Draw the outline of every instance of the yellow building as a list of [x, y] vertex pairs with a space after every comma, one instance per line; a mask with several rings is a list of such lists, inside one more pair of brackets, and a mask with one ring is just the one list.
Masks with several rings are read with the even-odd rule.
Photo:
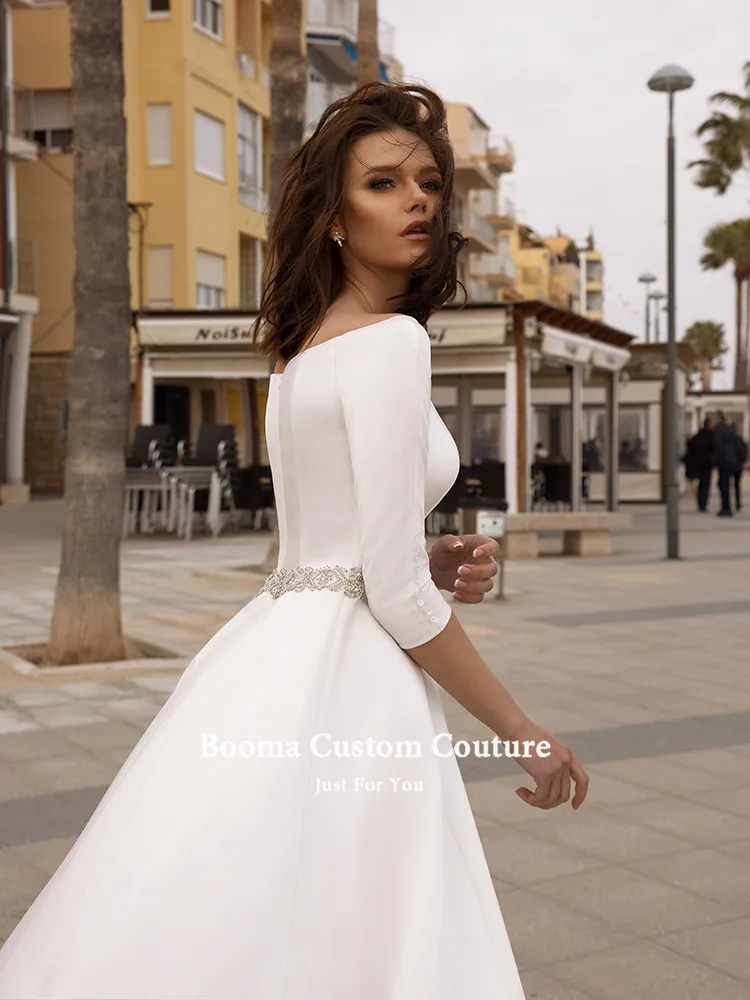
[[595, 247], [593, 234], [588, 238], [586, 248], [581, 252], [582, 262], [582, 280], [585, 287], [585, 312], [588, 318], [599, 321], [603, 321], [604, 311], [604, 265], [602, 255]]
[[[268, 0], [202, 0], [193, 4], [171, 0], [141, 0], [124, 4], [124, 46], [128, 156], [128, 194], [132, 217], [131, 272], [134, 310], [250, 310], [258, 306], [265, 222], [269, 103], [270, 9]], [[27, 469], [34, 490], [58, 493], [62, 485], [68, 371], [73, 332], [72, 285], [74, 262], [72, 231], [72, 120], [68, 6], [65, 2], [16, 12], [14, 38], [15, 79], [22, 88], [28, 136], [39, 145], [39, 161], [18, 165], [18, 234], [35, 244], [40, 307], [34, 326], [28, 400]], [[201, 419], [242, 423], [241, 380], [201, 378], [199, 364], [190, 378], [155, 381], [154, 418], [173, 423], [180, 436], [194, 437]]]

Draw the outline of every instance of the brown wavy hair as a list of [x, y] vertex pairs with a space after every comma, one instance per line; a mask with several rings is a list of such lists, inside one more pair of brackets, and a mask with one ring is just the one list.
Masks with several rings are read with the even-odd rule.
[[368, 134], [400, 128], [410, 132], [429, 147], [442, 177], [441, 200], [433, 222], [433, 239], [429, 249], [414, 263], [406, 295], [394, 311], [406, 314], [425, 324], [430, 315], [455, 297], [459, 283], [457, 279], [457, 255], [468, 241], [450, 226], [454, 178], [454, 155], [448, 132], [445, 106], [437, 94], [422, 85], [371, 83], [332, 103], [325, 111], [311, 137], [291, 157], [284, 171], [279, 206], [270, 226], [264, 287], [258, 316], [253, 328], [253, 349], [264, 355], [275, 355], [289, 361], [309, 335], [320, 326], [329, 307], [343, 291], [345, 275], [339, 248], [330, 238], [331, 229], [343, 206], [347, 155], [353, 143]]

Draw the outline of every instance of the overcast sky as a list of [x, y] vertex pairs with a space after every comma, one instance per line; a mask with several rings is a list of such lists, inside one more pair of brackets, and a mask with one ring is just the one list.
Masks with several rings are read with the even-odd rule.
[[[701, 155], [701, 145], [693, 133], [709, 111], [708, 97], [717, 90], [741, 91], [743, 63], [750, 60], [750, 0], [569, 0], [540, 0], [527, 4], [477, 0], [380, 0], [380, 16], [395, 26], [395, 53], [404, 65], [406, 78], [432, 85], [446, 101], [469, 103], [490, 127], [492, 134], [508, 136], [517, 151], [515, 172], [502, 178], [505, 192], [515, 203], [520, 219], [546, 236], [558, 227], [582, 241], [592, 226], [605, 262], [605, 322], [643, 337], [643, 287], [636, 280], [645, 269], [657, 274], [663, 291], [666, 283], [666, 203], [665, 176], [667, 97], [648, 91], [646, 81], [663, 63], [681, 63], [696, 79], [693, 90], [677, 95], [676, 123], [678, 180], [678, 338], [694, 320], [709, 319], [724, 322], [730, 344], [734, 338], [734, 292], [731, 271], [703, 273], [699, 265], [703, 236], [712, 224], [750, 215], [750, 176], [742, 177], [723, 198], [695, 187], [685, 164]], [[730, 387], [731, 360], [713, 382], [717, 388]]]

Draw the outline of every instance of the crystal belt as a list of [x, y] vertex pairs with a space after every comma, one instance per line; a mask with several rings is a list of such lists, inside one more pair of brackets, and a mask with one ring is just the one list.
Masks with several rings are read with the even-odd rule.
[[274, 599], [290, 591], [318, 590], [343, 591], [345, 596], [366, 601], [365, 585], [361, 567], [349, 567], [337, 566], [278, 568], [272, 571], [258, 593], [269, 592]]

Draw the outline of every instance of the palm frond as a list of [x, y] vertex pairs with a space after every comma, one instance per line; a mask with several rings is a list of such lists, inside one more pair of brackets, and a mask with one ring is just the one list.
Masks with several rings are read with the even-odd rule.
[[722, 91], [712, 95], [710, 99], [712, 103], [729, 105], [742, 115], [747, 115], [750, 111], [750, 97], [729, 92]]

